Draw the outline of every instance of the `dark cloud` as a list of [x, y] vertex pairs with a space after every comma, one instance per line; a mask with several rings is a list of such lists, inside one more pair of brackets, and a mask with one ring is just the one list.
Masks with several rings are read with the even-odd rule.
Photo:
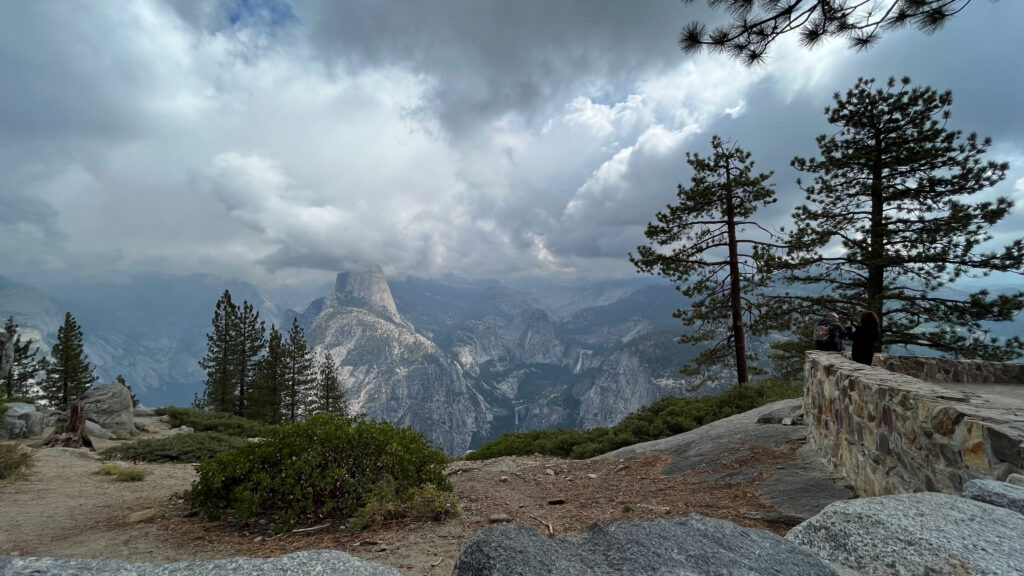
[[[1015, 62], [1024, 45], [1015, 28], [1024, 15], [1019, 2], [975, 3], [932, 37], [909, 31], [894, 32], [866, 54], [830, 44], [809, 52], [785, 40], [763, 67], [748, 69], [718, 55], [683, 56], [675, 44], [684, 23], [708, 16], [705, 3], [652, 2], [447, 0], [439, 2], [232, 0], [142, 0], [125, 5], [22, 2], [9, 6], [0, 25], [0, 134], [0, 268], [26, 280], [43, 268], [68, 275], [122, 272], [156, 267], [165, 272], [211, 272], [270, 282], [375, 262], [394, 274], [489, 276], [556, 273], [590, 276], [631, 273], [625, 255], [643, 241], [644, 227], [690, 178], [685, 151], [707, 152], [715, 132], [749, 150], [762, 171], [774, 170], [779, 203], [761, 213], [766, 221], [782, 226], [801, 197], [789, 160], [815, 154], [814, 137], [830, 129], [821, 113], [835, 91], [846, 91], [859, 76], [904, 76], [954, 93], [953, 126], [994, 137], [993, 155], [1019, 165], [997, 192], [1024, 198], [1024, 122], [1017, 110], [1024, 79]], [[1021, 209], [996, 232], [1002, 238], [1020, 234]]]
[[699, 6], [684, 6], [676, 0], [658, 0], [643, 3], [529, 0], [511, 3], [498, 0], [452, 0], [445, 2], [383, 2], [372, 0], [341, 2], [326, 1], [301, 4], [296, 10], [299, 18], [310, 27], [312, 40], [326, 59], [346, 61], [353, 66], [407, 66], [434, 79], [426, 106], [452, 134], [461, 135], [510, 112], [523, 115], [529, 122], [544, 121], [543, 116], [559, 110], [569, 93], [580, 90], [596, 94], [601, 101], [614, 102], [628, 94], [629, 87], [646, 73], [672, 66], [684, 59], [675, 44], [679, 29], [686, 20], [708, 12]]

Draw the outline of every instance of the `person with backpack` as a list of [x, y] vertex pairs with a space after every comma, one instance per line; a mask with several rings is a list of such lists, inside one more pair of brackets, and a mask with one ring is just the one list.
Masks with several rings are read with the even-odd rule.
[[846, 335], [846, 329], [840, 324], [838, 315], [833, 312], [829, 312], [820, 320], [816, 324], [814, 330], [814, 345], [816, 350], [842, 352], [843, 348], [842, 344], [842, 340]]

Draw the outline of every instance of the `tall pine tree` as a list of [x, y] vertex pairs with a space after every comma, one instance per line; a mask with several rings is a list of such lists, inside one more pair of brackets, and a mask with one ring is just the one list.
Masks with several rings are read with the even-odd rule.
[[951, 92], [938, 93], [930, 87], [910, 88], [908, 77], [898, 82], [891, 78], [884, 87], [876, 88], [872, 79], [861, 79], [844, 96], [834, 95], [835, 104], [825, 109], [829, 121], [839, 129], [817, 139], [821, 159], [794, 158], [792, 166], [815, 177], [810, 185], [797, 180], [808, 201], [794, 211], [795, 227], [789, 238], [790, 251], [784, 265], [790, 282], [811, 287], [821, 295], [791, 294], [786, 309], [817, 314], [830, 309], [852, 318], [861, 308], [875, 312], [882, 321], [882, 344], [922, 347], [969, 358], [1005, 360], [1020, 356], [1024, 343], [1017, 337], [1002, 342], [982, 337], [985, 322], [1011, 320], [1024, 306], [1024, 292], [994, 295], [982, 289], [965, 298], [941, 288], [961, 278], [982, 276], [994, 271], [1024, 274], [1024, 240], [1018, 239], [1000, 248], [982, 249], [992, 238], [989, 229], [1009, 213], [1014, 203], [1005, 197], [969, 203], [969, 197], [993, 186], [1004, 178], [1009, 165], [982, 159], [991, 141], [946, 128], [952, 102]]
[[630, 260], [640, 271], [663, 276], [675, 282], [679, 291], [691, 301], [689, 308], [673, 314], [692, 330], [680, 336], [679, 342], [704, 346], [685, 371], [692, 373], [723, 365], [735, 368], [739, 384], [749, 380], [746, 337], [750, 331], [759, 329], [759, 293], [770, 282], [764, 263], [774, 246], [768, 232], [751, 219], [758, 208], [775, 202], [773, 189], [767, 183], [772, 173], [754, 174], [749, 153], [714, 136], [711, 143], [714, 154], [707, 158], [687, 152], [687, 161], [694, 170], [690, 187], [677, 186], [677, 203], [656, 214], [657, 222], [648, 224], [646, 232], [650, 245], [639, 246]]
[[282, 419], [281, 411], [283, 391], [286, 378], [286, 371], [285, 346], [281, 332], [272, 324], [270, 330], [265, 353], [258, 361], [252, 397], [249, 407], [249, 417], [272, 424], [279, 424]]
[[97, 380], [83, 348], [83, 332], [71, 313], [67, 312], [62, 326], [58, 328], [57, 340], [51, 350], [51, 354], [41, 386], [45, 400], [63, 409], [72, 401], [73, 402]]
[[316, 360], [316, 376], [315, 383], [311, 392], [309, 409], [311, 413], [326, 413], [347, 416], [347, 408], [343, 392], [340, 387], [340, 381], [336, 362], [330, 353], [324, 350]]
[[304, 409], [311, 386], [314, 380], [314, 367], [312, 355], [308, 347], [304, 331], [294, 317], [285, 348], [285, 380], [282, 401], [282, 409], [285, 419], [289, 422], [297, 422], [303, 415]]
[[234, 360], [234, 373], [237, 383], [237, 400], [235, 414], [242, 417], [247, 416], [247, 409], [256, 375], [257, 365], [260, 355], [266, 346], [266, 334], [264, 322], [259, 320], [259, 314], [254, 308], [252, 304], [245, 300], [238, 314], [238, 318], [235, 355]]
[[18, 326], [11, 315], [5, 322], [4, 331], [11, 343], [10, 348], [12, 357], [5, 373], [0, 375], [0, 380], [3, 386], [3, 390], [8, 398], [29, 396], [29, 382], [39, 370], [39, 365], [34, 358], [39, 351], [38, 347], [33, 348], [34, 341], [30, 338], [23, 342], [18, 331]]
[[206, 373], [207, 377], [201, 402], [203, 406], [221, 412], [234, 412], [238, 393], [236, 372], [236, 355], [239, 318], [238, 307], [232, 301], [230, 292], [226, 289], [216, 304], [212, 324], [212, 331], [207, 333], [207, 352], [198, 364]]

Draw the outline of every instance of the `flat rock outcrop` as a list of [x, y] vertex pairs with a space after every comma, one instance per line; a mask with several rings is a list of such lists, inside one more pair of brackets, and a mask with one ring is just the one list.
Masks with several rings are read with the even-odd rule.
[[244, 576], [401, 576], [400, 572], [392, 568], [353, 557], [343, 552], [331, 550], [321, 550], [294, 553], [275, 558], [262, 559], [252, 558], [236, 558], [208, 561], [178, 562], [162, 564], [133, 563], [120, 561], [47, 558], [0, 557], [0, 574], [7, 576], [59, 576], [69, 574], [80, 576], [193, 576], [197, 575]]
[[[666, 454], [672, 458], [660, 472], [666, 476], [682, 475], [712, 460], [725, 450], [738, 447], [760, 446], [778, 448], [792, 442], [803, 442], [807, 435], [807, 426], [759, 423], [759, 421], [782, 421], [782, 414], [794, 421], [799, 414], [802, 400], [798, 398], [774, 402], [749, 411], [716, 421], [687, 432], [666, 438], [625, 447], [598, 457], [605, 458], [622, 458], [650, 453]], [[811, 448], [805, 445], [797, 451], [796, 458], [777, 469], [757, 488], [758, 493], [782, 513], [793, 517], [797, 520], [810, 518], [834, 501], [851, 498], [852, 492], [836, 481]], [[711, 481], [719, 480], [746, 481], [758, 473], [759, 467], [732, 472], [731, 477], [707, 477]]]
[[489, 575], [500, 576], [585, 575], [589, 576], [639, 574], [721, 575], [734, 574], [830, 576], [838, 574], [814, 554], [769, 532], [739, 526], [726, 521], [692, 514], [675, 519], [646, 522], [617, 522], [606, 528], [596, 524], [580, 537], [548, 539], [534, 528], [521, 526], [497, 526], [482, 529], [465, 543], [451, 576]]
[[1024, 516], [1006, 509], [964, 498], [940, 493], [916, 493], [834, 502], [813, 518], [792, 529], [785, 539], [816, 553], [826, 560], [851, 568], [866, 576], [896, 575], [907, 576], [949, 574], [1005, 576], [1024, 575]]

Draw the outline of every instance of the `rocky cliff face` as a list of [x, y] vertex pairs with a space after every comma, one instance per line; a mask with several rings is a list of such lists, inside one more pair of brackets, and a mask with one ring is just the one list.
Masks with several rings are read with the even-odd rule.
[[444, 282], [410, 279], [389, 285], [379, 269], [339, 274], [334, 293], [313, 303], [300, 317], [314, 345], [330, 351], [343, 368], [342, 376], [353, 409], [418, 429], [454, 455], [508, 430], [606, 426], [669, 393], [686, 394], [685, 381], [677, 375], [683, 360], [663, 317], [671, 321], [671, 309], [665, 311], [664, 296], [674, 291], [647, 287], [627, 292], [621, 300], [577, 311], [558, 323], [529, 296], [496, 282]]
[[614, 425], [627, 415], [667, 395], [686, 395], [687, 380], [671, 370], [660, 370], [655, 366], [659, 354], [657, 338], [646, 338], [629, 346], [620, 348], [609, 354], [595, 370], [591, 384], [580, 396], [579, 423], [582, 428], [589, 428]]
[[677, 371], [686, 359], [686, 349], [672, 342], [680, 326], [670, 317], [680, 298], [669, 286], [612, 284], [593, 287], [562, 287], [554, 299], [534, 296], [494, 280], [426, 279], [409, 278], [389, 283], [379, 268], [339, 273], [331, 293], [310, 303], [301, 313], [283, 309], [252, 285], [205, 276], [176, 277], [156, 276], [103, 284], [67, 286], [56, 292], [54, 302], [33, 288], [0, 281], [0, 309], [9, 309], [26, 331], [37, 324], [50, 342], [64, 309], [71, 310], [84, 328], [86, 351], [102, 379], [122, 373], [144, 404], [187, 405], [202, 388], [205, 376], [196, 363], [205, 352], [205, 339], [215, 301], [227, 287], [236, 301], [256, 302], [265, 321], [287, 327], [294, 315], [306, 330], [311, 346], [329, 350], [342, 367], [342, 378], [353, 409], [417, 429], [454, 455], [508, 430], [609, 425], [653, 400], [682, 389]]
[[398, 312], [389, 286], [381, 268], [377, 267], [370, 267], [358, 272], [344, 272], [338, 274], [335, 285], [335, 292], [344, 295], [363, 301], [386, 317], [394, 321], [400, 321], [400, 317]]
[[417, 429], [449, 454], [458, 455], [466, 451], [475, 435], [488, 435], [488, 409], [485, 402], [467, 383], [458, 365], [444, 354], [433, 342], [416, 332], [398, 316], [383, 276], [371, 272], [368, 279], [349, 274], [339, 278], [338, 286], [344, 289], [314, 303], [311, 307], [315, 313], [308, 327], [308, 338], [311, 346], [329, 351], [342, 368], [340, 376], [351, 408], [355, 411]]

